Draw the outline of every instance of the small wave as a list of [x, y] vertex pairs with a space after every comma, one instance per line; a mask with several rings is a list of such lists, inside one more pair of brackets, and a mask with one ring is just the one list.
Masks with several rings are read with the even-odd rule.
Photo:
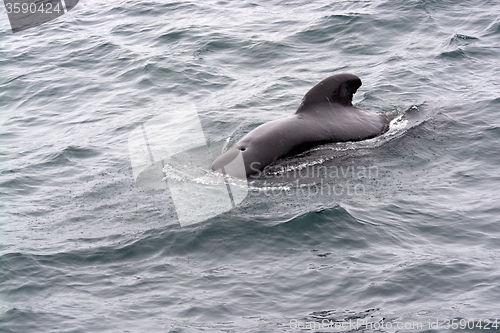
[[462, 49], [458, 48], [458, 49], [451, 51], [443, 52], [438, 55], [438, 58], [457, 59], [460, 59], [467, 58], [467, 56], [465, 52]]
[[456, 34], [450, 39], [449, 44], [451, 46], [467, 45], [471, 43], [472, 42], [477, 41], [480, 39], [479, 38], [471, 36], [459, 34]]
[[243, 188], [247, 188], [247, 183], [246, 179], [241, 179], [233, 177], [229, 175], [224, 175], [218, 172], [214, 172], [210, 170], [203, 168], [199, 167], [195, 169], [190, 169], [186, 168], [182, 169], [178, 168], [175, 166], [168, 163], [164, 165], [163, 170], [165, 177], [161, 180], [166, 181], [172, 180], [183, 183], [188, 183], [211, 186], [215, 186], [220, 185], [220, 181], [221, 177], [224, 177], [227, 184], [237, 186]]

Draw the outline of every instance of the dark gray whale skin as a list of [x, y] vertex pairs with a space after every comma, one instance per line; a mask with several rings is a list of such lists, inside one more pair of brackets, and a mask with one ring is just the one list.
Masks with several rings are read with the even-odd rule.
[[263, 124], [249, 133], [212, 163], [211, 169], [215, 171], [220, 169], [233, 160], [241, 151], [243, 158], [247, 178], [255, 174], [259, 174], [262, 169], [271, 163], [281, 158], [298, 154], [320, 144], [334, 142], [359, 141], [375, 137], [382, 134], [388, 130], [391, 117], [359, 109], [351, 104], [353, 95], [362, 84], [360, 78], [351, 74], [338, 74], [329, 77], [320, 82], [307, 92], [303, 98], [295, 114]]

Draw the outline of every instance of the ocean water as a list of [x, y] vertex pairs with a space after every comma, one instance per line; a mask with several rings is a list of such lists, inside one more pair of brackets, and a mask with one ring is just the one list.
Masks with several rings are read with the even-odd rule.
[[[57, 19], [13, 35], [4, 7], [0, 5], [0, 154], [1, 162], [0, 300], [1, 332], [373, 332], [497, 331], [500, 317], [500, 171], [500, 4], [495, 1], [437, 1], [431, 0], [331, 1], [95, 1], [84, 1]], [[354, 97], [354, 105], [373, 112], [399, 114], [388, 133], [367, 141], [324, 145], [277, 163], [248, 185], [246, 198], [233, 208], [212, 217], [194, 192], [185, 194], [201, 221], [181, 226], [172, 189], [146, 189], [137, 185], [130, 156], [129, 135], [145, 123], [165, 116], [173, 122], [186, 120], [176, 111], [188, 104], [194, 107], [213, 158], [252, 129], [265, 122], [292, 114], [307, 90], [329, 75], [347, 72], [358, 75], [364, 83]], [[163, 184], [179, 183], [201, 189], [205, 184], [187, 176], [175, 180], [166, 172]]]

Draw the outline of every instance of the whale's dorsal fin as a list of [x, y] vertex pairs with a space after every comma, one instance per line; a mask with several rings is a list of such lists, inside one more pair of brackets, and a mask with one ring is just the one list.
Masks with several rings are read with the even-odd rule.
[[313, 106], [326, 103], [337, 103], [344, 106], [352, 106], [352, 99], [353, 95], [362, 84], [361, 80], [356, 76], [352, 74], [338, 74], [329, 77], [320, 82], [308, 91], [303, 98], [296, 113], [307, 112], [310, 110], [315, 110]]

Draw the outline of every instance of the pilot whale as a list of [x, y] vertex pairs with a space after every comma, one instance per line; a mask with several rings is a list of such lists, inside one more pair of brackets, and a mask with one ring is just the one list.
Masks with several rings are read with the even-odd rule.
[[303, 98], [295, 114], [263, 124], [256, 128], [245, 136], [231, 148], [215, 160], [210, 167], [214, 171], [221, 170], [226, 173], [224, 167], [228, 165], [239, 156], [243, 158], [244, 172], [236, 172], [240, 177], [244, 174], [248, 178], [255, 174], [260, 174], [261, 170], [271, 163], [279, 159], [300, 153], [320, 144], [335, 142], [358, 141], [372, 138], [382, 134], [388, 130], [390, 121], [393, 117], [366, 111], [353, 106], [352, 101], [353, 95], [362, 84], [360, 78], [352, 74], [338, 74], [329, 77], [320, 82], [308, 91]]

